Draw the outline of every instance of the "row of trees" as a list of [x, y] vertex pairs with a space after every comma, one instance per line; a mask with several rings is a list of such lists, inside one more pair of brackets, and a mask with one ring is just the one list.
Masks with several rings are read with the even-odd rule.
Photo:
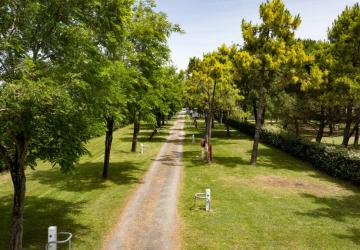
[[[358, 4], [346, 8], [334, 22], [328, 33], [328, 41], [303, 40], [295, 38], [295, 32], [301, 22], [300, 15], [292, 16], [281, 0], [269, 0], [260, 5], [259, 12], [262, 23], [256, 24], [243, 20], [242, 25], [244, 45], [227, 47], [223, 45], [217, 51], [204, 55], [202, 59], [192, 58], [188, 66], [185, 88], [188, 106], [203, 111], [206, 115], [206, 130], [207, 138], [212, 138], [209, 129], [215, 111], [220, 117], [230, 111], [238, 113], [246, 121], [248, 116], [254, 115], [256, 123], [251, 163], [256, 164], [257, 155], [260, 132], [266, 118], [280, 120], [284, 128], [293, 131], [296, 135], [301, 136], [301, 126], [315, 126], [317, 132], [316, 141], [321, 142], [325, 127], [329, 126], [330, 134], [334, 129], [335, 124], [346, 124], [343, 133], [343, 146], [348, 147], [350, 136], [355, 135], [355, 145], [357, 146], [359, 137], [360, 111], [359, 93], [360, 83], [360, 9]], [[226, 89], [226, 95], [221, 95], [221, 88]], [[220, 87], [219, 82], [224, 82]]]
[[133, 141], [131, 150], [135, 153], [137, 140], [142, 120], [160, 126], [156, 121], [175, 112], [181, 107], [181, 98], [178, 94], [181, 90], [182, 78], [169, 63], [169, 49], [167, 43], [168, 38], [172, 32], [181, 32], [180, 27], [169, 22], [165, 14], [154, 11], [155, 3], [151, 0], [87, 0], [67, 1], [51, 0], [21, 1], [5, 0], [0, 3], [0, 159], [10, 172], [14, 188], [14, 199], [9, 249], [22, 249], [23, 219], [26, 184], [25, 167], [34, 168], [39, 160], [48, 161], [55, 165], [59, 165], [62, 171], [70, 170], [81, 156], [87, 153], [85, 145], [89, 139], [106, 131], [103, 177], [107, 179], [109, 166], [113, 131], [119, 124], [134, 123]]

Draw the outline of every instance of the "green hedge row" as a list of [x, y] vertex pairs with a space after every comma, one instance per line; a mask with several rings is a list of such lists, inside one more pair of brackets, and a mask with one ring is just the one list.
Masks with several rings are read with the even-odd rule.
[[[360, 154], [351, 151], [344, 148], [340, 148], [332, 146], [328, 146], [287, 134], [271, 132], [263, 129], [261, 133], [261, 142], [279, 149], [292, 155], [293, 156], [310, 163], [316, 168], [325, 172], [331, 176], [339, 178], [344, 180], [348, 180], [356, 183], [360, 183]], [[254, 136], [255, 130], [255, 125], [234, 120], [229, 120], [229, 125], [234, 128], [250, 136]]]

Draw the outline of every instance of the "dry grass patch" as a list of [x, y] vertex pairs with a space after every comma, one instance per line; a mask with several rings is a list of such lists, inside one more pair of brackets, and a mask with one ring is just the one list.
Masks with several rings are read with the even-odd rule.
[[302, 178], [291, 177], [271, 175], [258, 175], [253, 178], [244, 178], [237, 176], [223, 176], [221, 179], [227, 183], [242, 185], [255, 188], [262, 188], [274, 191], [279, 192], [283, 191], [293, 193], [301, 193], [299, 194], [307, 193], [319, 196], [326, 196], [333, 195], [331, 196], [342, 195], [351, 195], [352, 192], [340, 186], [335, 183], [329, 183], [321, 182], [317, 180], [306, 180]]

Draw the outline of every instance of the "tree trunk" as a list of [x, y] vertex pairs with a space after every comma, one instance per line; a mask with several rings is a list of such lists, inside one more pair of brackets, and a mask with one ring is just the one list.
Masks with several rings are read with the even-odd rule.
[[321, 105], [321, 109], [320, 113], [321, 111], [320, 122], [318, 132], [316, 138], [316, 142], [320, 143], [323, 137], [324, 129], [326, 124], [325, 123], [324, 111], [324, 107], [322, 106]]
[[105, 142], [105, 153], [104, 158], [103, 175], [102, 175], [105, 180], [108, 176], [108, 173], [110, 158], [111, 147], [112, 145], [113, 134], [114, 118], [112, 117], [110, 117], [106, 119], [107, 127]]
[[261, 119], [261, 123], [262, 125], [265, 124], [265, 116], [266, 108], [264, 105], [262, 114]]
[[226, 122], [225, 120], [226, 124], [226, 131], [227, 129], [226, 134], [228, 136], [230, 136], [230, 132], [229, 119], [229, 112], [226, 112], [226, 117], [225, 115]]
[[[209, 110], [205, 115], [205, 133], [206, 137], [207, 137], [207, 136], [209, 133], [209, 123], [210, 125], [209, 118]], [[204, 139], [206, 139], [206, 143], [207, 142], [207, 138]]]
[[166, 125], [165, 124], [165, 116], [163, 113], [161, 117], [162, 122], [162, 126]]
[[[212, 130], [213, 116], [211, 112], [211, 110], [208, 115], [207, 123], [206, 128], [207, 126], [206, 140], [206, 144], [207, 142], [208, 148], [211, 144], [211, 138]], [[210, 155], [209, 152], [206, 152], [206, 156], [208, 164], [209, 163], [211, 163]]]
[[253, 110], [254, 118], [256, 121], [258, 116], [257, 109], [257, 103], [256, 105], [257, 100], [255, 99], [253, 99]]
[[137, 146], [138, 136], [140, 129], [140, 121], [136, 120], [135, 119], [134, 124], [133, 137], [132, 141], [132, 145], [131, 152], [136, 152]]
[[156, 118], [157, 123], [157, 127], [161, 127], [162, 114], [161, 113], [157, 113]]
[[258, 145], [260, 140], [260, 136], [262, 125], [261, 121], [262, 117], [262, 113], [264, 109], [265, 101], [265, 90], [263, 84], [260, 85], [259, 97], [259, 101], [258, 110], [256, 111], [257, 115], [256, 120], [256, 125], [254, 139], [252, 152], [250, 164], [256, 165], [258, 150]]
[[324, 118], [321, 118], [320, 122], [319, 127], [316, 138], [316, 142], [320, 143], [323, 137], [324, 130], [325, 126], [325, 123]]
[[300, 133], [299, 124], [298, 120], [296, 117], [294, 120], [295, 133], [296, 137], [298, 137]]
[[155, 129], [154, 130], [150, 136], [149, 139], [151, 141], [153, 137], [158, 131], [159, 130]]
[[358, 149], [359, 141], [359, 126], [358, 124], [355, 128], [355, 133], [354, 144], [354, 148], [357, 149]]
[[345, 147], [347, 147], [351, 136], [350, 132], [352, 120], [352, 114], [353, 106], [352, 101], [349, 101], [348, 105], [347, 106], [346, 119], [346, 123], [343, 135], [343, 140], [342, 145]]
[[25, 166], [26, 150], [26, 142], [23, 135], [17, 138], [16, 151], [15, 155], [16, 159], [12, 163], [10, 167], [10, 171], [14, 189], [14, 196], [13, 205], [12, 218], [9, 247], [10, 250], [22, 250], [23, 230], [23, 221], [24, 209], [26, 186]]
[[12, 213], [11, 236], [9, 246], [9, 250], [22, 250], [23, 228], [23, 218], [24, 210], [25, 194], [26, 188], [25, 186], [26, 180], [24, 168], [24, 165], [14, 164], [12, 167], [11, 174], [14, 190], [13, 210]]
[[331, 136], [333, 136], [334, 132], [334, 127], [333, 122], [330, 122], [329, 125], [329, 131], [328, 135]]

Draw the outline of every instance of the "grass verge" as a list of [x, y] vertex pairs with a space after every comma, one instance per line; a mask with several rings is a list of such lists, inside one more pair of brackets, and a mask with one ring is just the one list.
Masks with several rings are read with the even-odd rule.
[[[47, 227], [51, 225], [57, 225], [59, 231], [65, 231], [72, 232], [74, 236], [73, 249], [101, 249], [102, 242], [113, 226], [122, 210], [131, 191], [141, 179], [151, 162], [156, 156], [168, 134], [168, 130], [172, 123], [170, 122], [148, 143], [152, 128], [144, 126], [140, 134], [139, 143], [144, 142], [145, 146], [145, 151], [143, 155], [136, 153], [130, 153], [132, 134], [132, 125], [118, 130], [114, 134], [109, 173], [109, 179], [105, 181], [101, 178], [103, 161], [104, 137], [95, 138], [89, 142], [88, 146], [91, 156], [84, 156], [71, 174], [62, 174], [57, 167], [53, 168], [47, 163], [40, 163], [35, 171], [29, 169], [26, 171], [27, 185], [24, 225], [24, 249], [43, 249], [47, 241]], [[9, 174], [0, 174], [0, 249], [7, 249], [7, 242], [9, 237], [10, 219], [12, 203], [12, 186]]]
[[[184, 249], [356, 249], [360, 247], [360, 193], [358, 188], [344, 182], [338, 181], [314, 170], [311, 166], [292, 157], [280, 151], [260, 144], [258, 163], [256, 167], [249, 164], [252, 145], [251, 139], [235, 131], [231, 131], [231, 137], [227, 137], [223, 126], [217, 126], [214, 131], [213, 141], [214, 162], [209, 166], [200, 159], [200, 149], [199, 140], [203, 129], [195, 130], [187, 120], [186, 137], [184, 148], [184, 182], [179, 207], [181, 216], [184, 223], [182, 230], [182, 244]], [[212, 192], [212, 211], [208, 214], [202, 209], [193, 209], [193, 195], [197, 192], [202, 192], [209, 187]], [[195, 144], [190, 143], [192, 133], [199, 139]]]

